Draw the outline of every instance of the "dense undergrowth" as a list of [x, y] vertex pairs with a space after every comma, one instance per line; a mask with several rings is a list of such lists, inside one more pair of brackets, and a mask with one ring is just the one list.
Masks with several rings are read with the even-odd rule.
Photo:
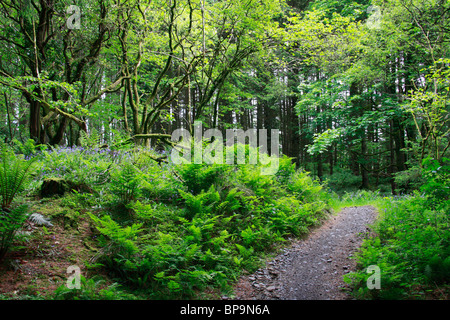
[[[449, 160], [444, 159], [442, 163], [428, 159], [424, 161], [423, 172], [424, 181], [420, 189], [412, 193], [399, 196], [382, 196], [378, 193], [364, 191], [344, 195], [335, 206], [372, 205], [376, 207], [379, 213], [377, 221], [373, 226], [373, 236], [365, 241], [356, 256], [359, 269], [346, 277], [347, 281], [352, 284], [354, 298], [362, 299], [449, 299], [450, 289], [450, 165]], [[370, 288], [367, 284], [373, 274], [370, 270], [369, 266], [377, 266], [380, 271], [380, 289]]]
[[[265, 256], [273, 251], [288, 238], [306, 234], [311, 226], [317, 225], [326, 215], [328, 196], [321, 185], [304, 172], [296, 170], [291, 160], [285, 157], [280, 160], [277, 175], [261, 175], [261, 165], [208, 165], [161, 163], [155, 160], [159, 155], [147, 148], [123, 148], [119, 150], [102, 149], [87, 145], [75, 148], [56, 148], [48, 150], [41, 150], [29, 144], [19, 146], [22, 154], [35, 160], [31, 169], [32, 180], [26, 190], [28, 196], [48, 197], [41, 190], [44, 181], [52, 180], [69, 186], [72, 192], [66, 192], [62, 198], [76, 219], [88, 218], [95, 232], [95, 246], [99, 249], [86, 264], [91, 272], [106, 273], [115, 284], [109, 291], [103, 291], [103, 296], [122, 297], [118, 286], [136, 296], [154, 299], [172, 299], [201, 297], [204, 292], [229, 292], [232, 283], [244, 272], [259, 268]], [[91, 298], [96, 281], [83, 278], [82, 289], [69, 289], [62, 285], [56, 292], [55, 298]], [[50, 212], [48, 219], [56, 218], [61, 212]], [[56, 199], [62, 195], [51, 195]]]

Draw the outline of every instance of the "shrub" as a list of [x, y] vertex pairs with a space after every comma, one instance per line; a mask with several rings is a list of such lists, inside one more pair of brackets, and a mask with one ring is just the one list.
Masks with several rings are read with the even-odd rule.
[[170, 164], [164, 164], [158, 165], [155, 161], [151, 160], [153, 162], [140, 170], [143, 171], [141, 193], [142, 197], [151, 200], [169, 203], [173, 203], [177, 201], [181, 198], [179, 190], [187, 190], [187, 188], [176, 174], [177, 170]]
[[450, 209], [450, 159], [444, 157], [441, 162], [429, 158], [425, 158], [423, 165], [423, 174], [426, 180], [421, 189], [427, 196], [426, 206], [433, 209]]
[[6, 254], [10, 247], [15, 237], [17, 231], [20, 229], [27, 218], [27, 212], [28, 208], [25, 204], [11, 209], [1, 209], [0, 218], [0, 260], [2, 260]]
[[13, 140], [14, 144], [15, 152], [20, 154], [24, 154], [25, 158], [29, 158], [35, 156], [39, 153], [46, 149], [46, 145], [40, 145], [42, 144], [36, 145], [34, 140], [33, 139], [29, 139], [24, 143], [21, 142], [16, 139]]

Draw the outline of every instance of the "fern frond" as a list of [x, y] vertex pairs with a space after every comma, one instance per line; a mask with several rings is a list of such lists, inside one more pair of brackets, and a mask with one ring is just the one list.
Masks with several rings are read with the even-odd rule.
[[27, 216], [28, 205], [21, 205], [10, 209], [4, 210], [0, 208], [0, 260], [2, 260], [9, 248], [17, 232], [21, 227], [25, 221]]

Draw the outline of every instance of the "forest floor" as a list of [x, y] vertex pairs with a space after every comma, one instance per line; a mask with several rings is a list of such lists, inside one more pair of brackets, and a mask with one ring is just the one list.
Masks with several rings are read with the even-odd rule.
[[344, 275], [355, 270], [356, 260], [352, 258], [364, 239], [371, 233], [370, 226], [375, 220], [377, 215], [376, 209], [370, 206], [349, 207], [332, 216], [323, 224], [308, 235], [306, 239], [296, 240], [280, 254], [267, 263], [265, 268], [261, 268], [252, 274], [243, 276], [235, 287], [233, 299], [240, 300], [344, 300], [351, 299], [348, 286], [343, 280]]

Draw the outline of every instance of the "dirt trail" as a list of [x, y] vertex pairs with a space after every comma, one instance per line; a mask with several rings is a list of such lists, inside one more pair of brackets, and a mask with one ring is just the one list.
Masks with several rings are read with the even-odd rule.
[[235, 300], [271, 300], [275, 299], [286, 300], [343, 300], [351, 298], [345, 292], [347, 286], [343, 280], [343, 275], [354, 270], [356, 262], [352, 257], [369, 231], [369, 225], [373, 223], [377, 214], [375, 208], [368, 206], [346, 208], [337, 214], [332, 216], [319, 228], [315, 230], [304, 240], [296, 241], [282, 253], [267, 263], [265, 268], [257, 270], [254, 274], [242, 277], [235, 288]]

